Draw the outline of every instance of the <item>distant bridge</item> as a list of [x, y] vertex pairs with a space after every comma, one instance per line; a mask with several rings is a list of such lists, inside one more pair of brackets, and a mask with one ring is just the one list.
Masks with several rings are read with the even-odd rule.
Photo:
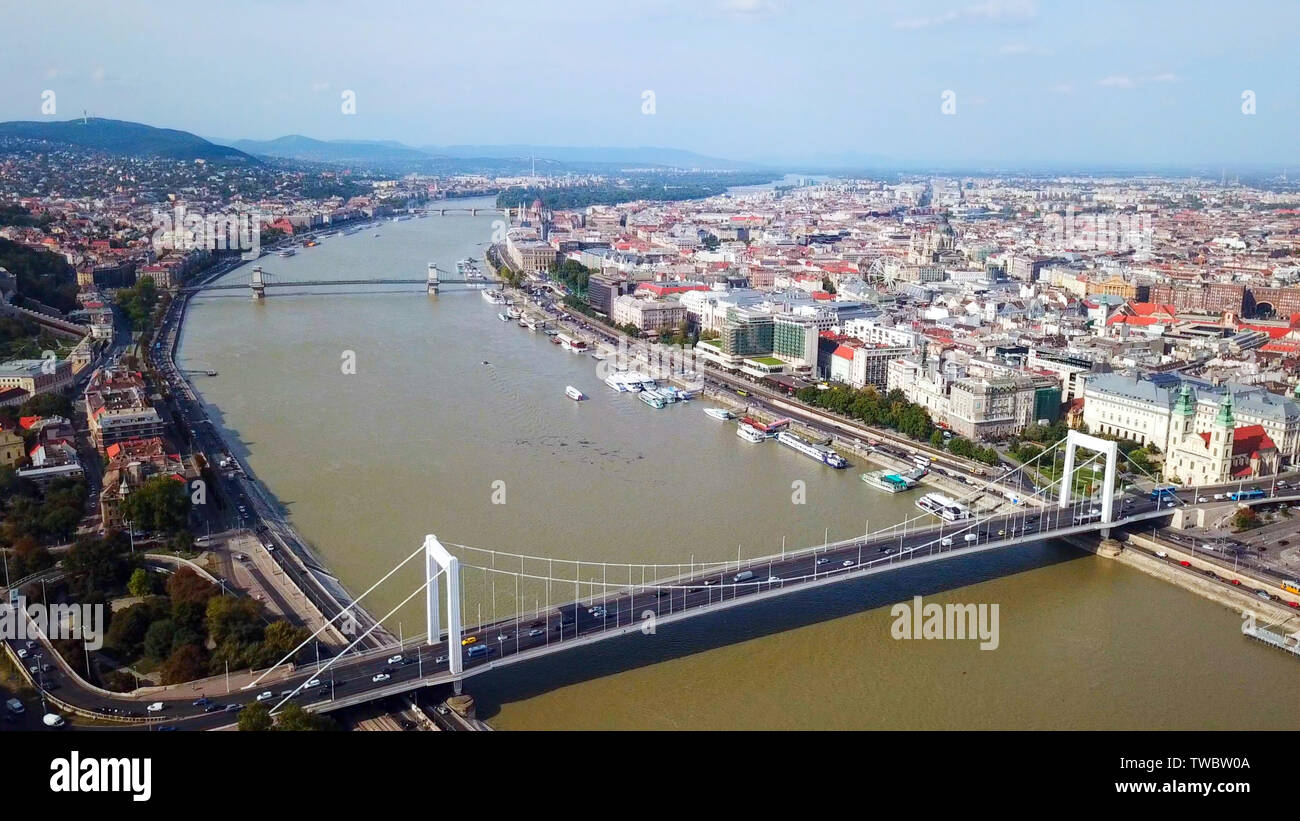
[[485, 287], [492, 282], [485, 274], [474, 272], [454, 277], [448, 277], [442, 273], [435, 263], [430, 262], [425, 278], [380, 278], [313, 280], [285, 280], [265, 271], [259, 266], [254, 266], [246, 273], [240, 272], [231, 276], [219, 278], [211, 283], [185, 287], [180, 290], [186, 293], [250, 289], [253, 300], [264, 300], [267, 288], [324, 287], [381, 285], [423, 285], [426, 293], [437, 294], [442, 287], [449, 285], [459, 285]]

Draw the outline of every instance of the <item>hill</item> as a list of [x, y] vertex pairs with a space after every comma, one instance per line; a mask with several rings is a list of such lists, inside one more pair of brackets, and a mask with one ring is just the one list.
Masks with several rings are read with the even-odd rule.
[[0, 139], [9, 138], [45, 141], [54, 144], [125, 156], [182, 160], [200, 159], [214, 163], [258, 163], [253, 157], [234, 148], [215, 144], [188, 132], [172, 129], [157, 128], [140, 123], [98, 118], [62, 121], [13, 121], [0, 123]]

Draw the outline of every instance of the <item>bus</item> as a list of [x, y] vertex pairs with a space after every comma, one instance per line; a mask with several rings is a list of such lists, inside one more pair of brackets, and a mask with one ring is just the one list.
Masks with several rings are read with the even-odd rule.
[[1155, 487], [1152, 491], [1150, 498], [1154, 501], [1163, 501], [1167, 499], [1172, 499], [1176, 497], [1177, 487], [1172, 485], [1168, 485]]
[[491, 646], [486, 644], [476, 644], [471, 646], [466, 650], [465, 655], [467, 659], [472, 659], [488, 655], [491, 650]]
[[1287, 580], [1282, 582], [1280, 586], [1284, 591], [1295, 594], [1300, 594], [1300, 582], [1292, 580]]
[[1243, 501], [1264, 498], [1267, 494], [1261, 489], [1255, 488], [1250, 490], [1234, 492], [1228, 495], [1232, 501]]

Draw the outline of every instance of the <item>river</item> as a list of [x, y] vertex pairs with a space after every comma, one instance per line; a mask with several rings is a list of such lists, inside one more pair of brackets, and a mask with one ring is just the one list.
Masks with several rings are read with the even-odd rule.
[[[568, 354], [539, 335], [502, 321], [477, 291], [449, 287], [435, 299], [414, 288], [271, 289], [261, 305], [242, 292], [198, 297], [187, 317], [180, 348], [181, 367], [217, 370], [218, 377], [195, 377], [195, 386], [241, 457], [288, 510], [295, 525], [348, 588], [359, 593], [434, 532], [446, 542], [559, 559], [664, 564], [735, 559], [849, 536], [914, 515], [912, 494], [884, 495], [858, 480], [859, 467], [836, 472], [772, 442], [751, 446], [691, 401], [656, 410], [604, 386], [590, 357]], [[1057, 544], [1036, 545], [874, 577], [720, 614], [470, 679], [480, 714], [498, 728], [1292, 728], [1300, 722], [1275, 706], [1300, 693], [1295, 660], [1242, 638], [1234, 613], [1115, 563]], [[496, 216], [456, 216], [389, 222], [260, 264], [274, 277], [318, 280], [422, 276], [429, 260], [448, 271], [464, 256], [480, 257]], [[998, 604], [1000, 646], [984, 651], [973, 641], [894, 640], [889, 607], [918, 593], [933, 601]], [[537, 605], [545, 590], [493, 588], [491, 577], [467, 570], [468, 619]], [[365, 601], [376, 616], [396, 605], [421, 582], [414, 568]], [[393, 616], [391, 629], [408, 636], [424, 629], [418, 601]], [[575, 403], [563, 394], [566, 384], [580, 388], [591, 400]]]

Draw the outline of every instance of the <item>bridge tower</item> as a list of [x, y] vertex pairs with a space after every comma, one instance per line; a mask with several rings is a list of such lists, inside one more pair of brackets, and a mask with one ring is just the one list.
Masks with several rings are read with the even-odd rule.
[[265, 299], [265, 284], [263, 278], [263, 272], [261, 266], [254, 266], [252, 270], [252, 279], [250, 285], [252, 292], [252, 299], [255, 301], [260, 301]]
[[1065, 508], [1069, 506], [1071, 499], [1076, 448], [1081, 447], [1097, 452], [1105, 456], [1101, 521], [1107, 523], [1113, 521], [1114, 494], [1117, 464], [1117, 442], [1109, 440], [1105, 440], [1070, 429], [1066, 439], [1064, 469], [1062, 475], [1058, 507]]
[[461, 602], [459, 560], [444, 548], [434, 534], [427, 534], [424, 542], [426, 557], [426, 601], [427, 641], [432, 646], [440, 640], [441, 624], [441, 612], [439, 590], [440, 584], [436, 577], [440, 570], [445, 571], [447, 590], [446, 614], [447, 618], [447, 655], [451, 674], [458, 675], [463, 671], [461, 644]]
[[437, 295], [439, 288], [439, 279], [437, 265], [433, 262], [429, 262], [427, 268], [427, 293], [431, 295]]

